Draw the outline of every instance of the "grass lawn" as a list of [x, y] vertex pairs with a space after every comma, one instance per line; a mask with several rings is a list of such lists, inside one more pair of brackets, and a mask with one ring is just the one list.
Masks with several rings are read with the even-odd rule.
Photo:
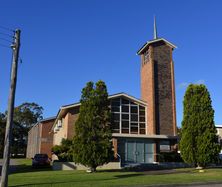
[[222, 169], [206, 169], [204, 173], [200, 173], [193, 169], [179, 169], [175, 172], [169, 173], [163, 173], [157, 172], [152, 174], [151, 172], [133, 172], [115, 171], [111, 172], [105, 171], [99, 171], [95, 173], [87, 173], [84, 171], [53, 171], [49, 169], [40, 169], [42, 170], [35, 169], [31, 169], [30, 165], [31, 161], [23, 159], [20, 161], [21, 165], [17, 171], [19, 173], [14, 173], [9, 176], [9, 186], [63, 186], [61, 187], [68, 186], [82, 187], [89, 186], [101, 187], [114, 186], [132, 186], [141, 185], [168, 184], [184, 184], [193, 183], [216, 182], [222, 182]]

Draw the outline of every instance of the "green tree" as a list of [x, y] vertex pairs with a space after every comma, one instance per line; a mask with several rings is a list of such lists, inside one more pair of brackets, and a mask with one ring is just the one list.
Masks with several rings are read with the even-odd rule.
[[179, 147], [181, 152], [181, 156], [186, 163], [193, 164], [196, 166], [206, 166], [207, 164], [215, 162], [217, 160], [220, 150], [220, 146], [218, 143], [218, 138], [216, 134], [216, 129], [214, 123], [214, 111], [211, 104], [211, 100], [210, 95], [207, 89], [204, 85], [194, 85], [192, 84], [188, 86], [185, 94], [183, 103], [184, 107], [182, 126], [182, 133]]
[[177, 135], [180, 139], [181, 135], [181, 129], [182, 131], [181, 127], [177, 127]]
[[15, 107], [14, 112], [14, 121], [18, 123], [26, 129], [28, 129], [28, 130], [36, 123], [43, 118], [42, 116], [43, 112], [43, 108], [37, 104], [35, 103], [29, 103], [27, 102]]
[[4, 157], [3, 156], [4, 146], [5, 133], [5, 129], [6, 123], [4, 114], [0, 113], [0, 158]]
[[85, 166], [89, 167], [92, 172], [96, 171], [97, 166], [99, 166], [109, 162], [113, 154], [112, 151], [111, 135], [110, 124], [110, 113], [108, 95], [106, 86], [103, 81], [98, 81], [94, 87], [94, 82], [88, 82], [85, 88], [83, 88], [80, 102], [81, 102], [79, 118], [75, 124], [75, 135], [73, 139], [74, 146], [73, 151], [74, 160], [76, 163], [80, 163]]
[[36, 103], [33, 102], [31, 103], [26, 102], [14, 108], [14, 117], [13, 122], [14, 120], [13, 130], [12, 149], [11, 153], [15, 156], [19, 155], [17, 154], [21, 154], [25, 155], [26, 154], [27, 140], [28, 136], [28, 132], [32, 127], [32, 126], [40, 120], [44, 118], [42, 116], [43, 112], [43, 108]]
[[[25, 156], [26, 153], [27, 141], [28, 132], [35, 123], [42, 119], [42, 114], [43, 108], [37, 104], [35, 103], [30, 103], [26, 102], [14, 108], [14, 114], [12, 132], [11, 154], [16, 157], [20, 154]], [[5, 132], [5, 128], [7, 112], [6, 110], [5, 114], [0, 114], [0, 144], [1, 142], [0, 148], [0, 157], [2, 152], [4, 151], [2, 151], [4, 143], [1, 143], [4, 142]]]

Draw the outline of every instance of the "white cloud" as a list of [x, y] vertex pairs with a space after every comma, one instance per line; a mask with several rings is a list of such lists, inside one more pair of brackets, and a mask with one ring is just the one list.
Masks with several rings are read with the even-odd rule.
[[198, 81], [194, 82], [194, 84], [205, 84], [205, 80], [196, 80]]
[[[179, 84], [178, 87], [180, 89], [188, 88], [186, 87], [190, 84], [191, 84], [191, 82], [189, 83], [190, 82], [183, 82]], [[192, 84], [205, 84], [205, 80], [199, 79], [201, 80], [199, 80], [192, 82]]]
[[183, 82], [179, 84], [178, 87], [180, 89], [186, 88], [189, 84], [190, 83], [184, 82]]

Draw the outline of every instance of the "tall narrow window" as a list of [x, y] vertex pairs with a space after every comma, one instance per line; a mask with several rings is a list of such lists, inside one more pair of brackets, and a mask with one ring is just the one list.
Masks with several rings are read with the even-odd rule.
[[116, 99], [113, 99], [111, 102], [111, 128], [113, 133], [120, 133], [120, 98]]
[[149, 50], [146, 50], [144, 54], [144, 63], [147, 63], [149, 60]]

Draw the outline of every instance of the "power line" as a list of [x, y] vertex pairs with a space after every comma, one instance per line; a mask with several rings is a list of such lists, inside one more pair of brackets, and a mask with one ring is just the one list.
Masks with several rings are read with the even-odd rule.
[[0, 44], [1, 47], [10, 48], [12, 48], [6, 45]]
[[0, 32], [0, 34], [11, 38], [14, 38], [14, 36], [12, 36], [12, 35]]
[[1, 40], [12, 43], [12, 41], [2, 38], [0, 38], [0, 40]]
[[11, 32], [15, 32], [15, 31], [11, 29], [0, 25], [0, 28]]

